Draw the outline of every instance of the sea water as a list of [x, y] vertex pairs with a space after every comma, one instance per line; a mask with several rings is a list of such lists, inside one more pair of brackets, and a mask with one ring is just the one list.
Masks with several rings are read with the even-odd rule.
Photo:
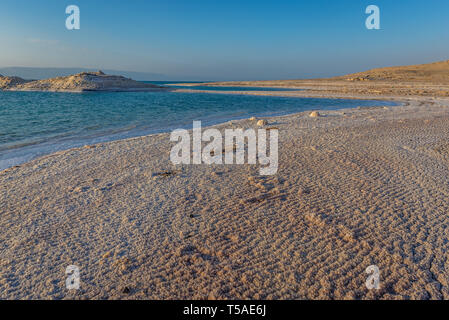
[[[391, 102], [379, 101], [306, 98], [293, 98], [228, 94], [164, 92], [97, 92], [75, 93], [35, 92], [0, 92], [0, 170], [23, 163], [37, 157], [57, 151], [90, 144], [168, 131], [178, 128], [191, 128], [193, 120], [201, 120], [204, 126], [236, 119], [281, 115], [309, 110], [332, 110], [362, 106], [395, 105]], [[208, 87], [210, 91], [219, 89]], [[245, 90], [254, 90], [252, 87]]]

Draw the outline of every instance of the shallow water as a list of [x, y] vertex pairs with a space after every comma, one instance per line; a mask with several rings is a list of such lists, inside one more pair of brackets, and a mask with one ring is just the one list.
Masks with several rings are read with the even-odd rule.
[[[301, 91], [305, 89], [282, 88], [276, 87], [253, 87], [245, 86], [247, 87], [233, 86], [214, 86], [202, 85], [208, 82], [201, 82], [187, 81], [183, 82], [165, 81], [145, 81], [146, 83], [150, 83], [160, 85], [164, 85], [168, 84], [172, 88], [181, 89], [198, 90], [221, 91], [272, 91], [270, 92], [277, 91]], [[188, 83], [192, 85], [186, 86], [178, 85], [179, 84]]]
[[83, 145], [160, 132], [164, 132], [177, 128], [191, 128], [193, 120], [201, 120], [204, 126], [235, 119], [240, 119], [252, 116], [273, 116], [315, 109], [337, 109], [361, 106], [396, 105], [392, 102], [376, 101], [277, 97], [196, 93], [160, 92], [99, 92], [77, 93], [31, 92], [0, 92], [0, 170], [28, 161], [36, 157], [53, 152]]
[[271, 92], [282, 91], [302, 91], [303, 89], [281, 88], [259, 87], [249, 87], [227, 86], [206, 86], [202, 85], [194, 86], [178, 86], [172, 85], [169, 87], [182, 89], [199, 90], [220, 91], [267, 91]]

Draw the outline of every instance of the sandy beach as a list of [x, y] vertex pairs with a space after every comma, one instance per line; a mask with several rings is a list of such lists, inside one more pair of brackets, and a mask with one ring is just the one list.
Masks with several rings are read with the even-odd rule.
[[314, 315], [328, 310], [317, 300], [333, 303], [332, 310], [367, 301], [364, 314], [344, 310], [341, 314], [363, 316], [379, 301], [449, 300], [449, 18], [449, 1], [258, 1], [95, 1], [57, 2], [0, 0], [0, 301], [53, 302], [108, 304], [107, 309], [124, 299], [133, 305], [119, 307], [130, 316], [141, 305], [151, 317], [160, 314], [169, 319], [288, 319], [310, 307]]
[[[0, 172], [0, 297], [4, 299], [444, 299], [449, 299], [449, 200], [448, 168], [449, 164], [449, 98], [375, 94], [376, 98], [399, 101], [401, 106], [346, 109], [335, 111], [320, 111], [321, 117], [311, 118], [308, 112], [268, 119], [267, 128], [277, 128], [279, 132], [279, 172], [273, 176], [260, 176], [256, 165], [172, 165], [169, 159], [170, 147], [169, 134], [152, 135], [62, 151]], [[73, 264], [80, 267], [81, 287], [77, 292], [65, 289], [66, 267]], [[374, 264], [380, 268], [380, 290], [368, 290], [365, 286], [367, 266]], [[216, 128], [256, 128], [255, 121], [243, 120], [224, 123]], [[324, 96], [322, 94], [301, 92], [306, 95]]]

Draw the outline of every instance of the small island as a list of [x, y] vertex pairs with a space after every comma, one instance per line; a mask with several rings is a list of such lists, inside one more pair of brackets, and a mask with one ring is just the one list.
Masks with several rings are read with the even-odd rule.
[[122, 76], [114, 75], [106, 75], [101, 71], [96, 72], [83, 72], [73, 75], [41, 80], [27, 80], [17, 77], [0, 76], [0, 90], [9, 91], [39, 91], [62, 92], [77, 92], [100, 91], [114, 92], [133, 91], [152, 91], [169, 90], [169, 88], [152, 84], [145, 83], [133, 80]]

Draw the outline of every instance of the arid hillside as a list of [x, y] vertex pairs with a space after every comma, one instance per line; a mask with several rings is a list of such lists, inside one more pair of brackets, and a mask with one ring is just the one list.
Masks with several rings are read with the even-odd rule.
[[355, 95], [359, 97], [388, 96], [416, 96], [449, 97], [449, 60], [435, 63], [417, 65], [380, 68], [358, 73], [330, 78], [318, 79], [280, 80], [256, 81], [234, 81], [226, 82], [204, 83], [205, 86], [239, 86], [292, 88], [303, 89], [301, 92], [280, 92], [270, 93], [270, 95], [295, 96], [324, 96], [329, 95], [343, 97]]
[[332, 80], [365, 81], [391, 81], [414, 82], [441, 83], [449, 83], [449, 60], [427, 64], [406, 66], [380, 68], [358, 73], [332, 78]]

